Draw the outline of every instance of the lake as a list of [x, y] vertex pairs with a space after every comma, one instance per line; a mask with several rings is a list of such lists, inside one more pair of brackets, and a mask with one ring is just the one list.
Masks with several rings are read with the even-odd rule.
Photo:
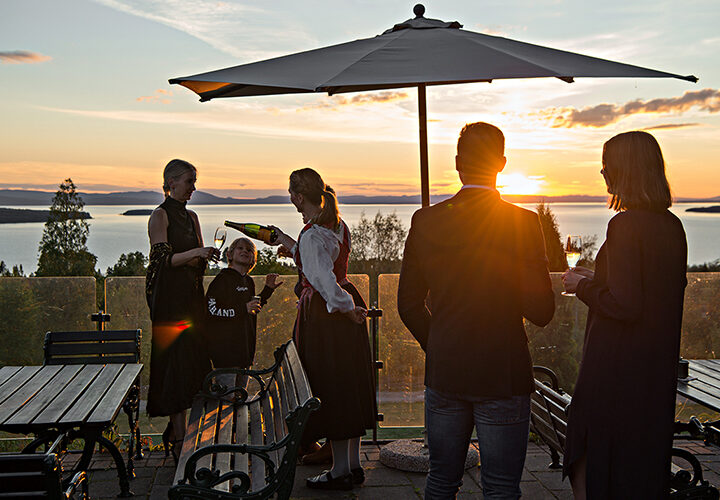
[[[98, 257], [97, 267], [103, 271], [117, 262], [119, 255], [139, 250], [148, 255], [147, 221], [149, 216], [121, 216], [124, 211], [131, 209], [155, 208], [151, 206], [98, 206], [84, 207], [91, 215], [88, 249]], [[211, 245], [215, 228], [227, 220], [275, 225], [292, 235], [298, 234], [302, 227], [300, 216], [290, 204], [264, 205], [191, 205], [192, 209], [198, 213], [205, 243]], [[685, 209], [698, 204], [678, 203], [670, 209], [682, 220], [687, 234], [690, 264], [699, 264], [720, 258], [720, 214], [686, 212]], [[21, 264], [26, 273], [34, 272], [37, 266], [38, 246], [44, 227], [43, 223], [20, 223], [16, 224], [0, 224], [0, 258], [9, 266]], [[557, 218], [561, 234], [598, 235], [599, 243], [604, 240], [607, 223], [613, 214], [603, 203], [553, 203], [550, 207]], [[356, 224], [362, 213], [371, 219], [378, 212], [385, 214], [396, 213], [408, 228], [411, 216], [420, 207], [416, 205], [341, 205], [340, 210], [345, 221], [350, 225]], [[229, 240], [240, 234], [230, 228], [227, 235]], [[523, 204], [525, 208], [534, 209], [535, 204]], [[49, 207], [21, 207], [44, 210]]]

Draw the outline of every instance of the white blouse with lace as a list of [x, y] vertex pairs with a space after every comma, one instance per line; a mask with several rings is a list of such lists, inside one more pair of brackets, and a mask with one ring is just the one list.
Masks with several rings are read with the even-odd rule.
[[329, 313], [338, 312], [348, 312], [354, 309], [355, 305], [352, 296], [339, 285], [333, 272], [334, 263], [339, 254], [341, 244], [343, 240], [345, 228], [345, 223], [341, 221], [336, 232], [315, 223], [300, 236], [298, 243], [291, 249], [294, 255], [300, 247], [300, 257], [302, 265], [302, 271], [308, 281], [327, 303], [327, 309]]

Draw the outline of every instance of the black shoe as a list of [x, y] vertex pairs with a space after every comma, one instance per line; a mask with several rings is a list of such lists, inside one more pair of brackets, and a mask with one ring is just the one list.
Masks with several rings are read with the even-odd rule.
[[351, 469], [352, 481], [353, 485], [359, 485], [363, 484], [365, 480], [365, 475], [364, 470], [362, 467], [358, 467], [360, 468]]
[[335, 478], [331, 476], [330, 471], [324, 471], [324, 472], [316, 476], [306, 479], [306, 486], [311, 489], [334, 490], [351, 490], [353, 486], [353, 475], [349, 474]]

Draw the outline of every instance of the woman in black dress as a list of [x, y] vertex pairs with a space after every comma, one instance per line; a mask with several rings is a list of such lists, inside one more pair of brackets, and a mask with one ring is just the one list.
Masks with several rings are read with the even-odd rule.
[[310, 442], [325, 437], [330, 441], [333, 458], [333, 468], [307, 480], [307, 487], [321, 489], [349, 489], [365, 480], [359, 454], [361, 436], [375, 425], [374, 383], [366, 323], [366, 305], [356, 288], [347, 278], [347, 269], [350, 250], [350, 231], [339, 217], [336, 198], [332, 190], [313, 169], [305, 168], [291, 173], [289, 191], [291, 200], [306, 224], [296, 242], [277, 228], [279, 236], [276, 242], [292, 252], [300, 274], [301, 286], [294, 337], [314, 395], [321, 399], [321, 408], [312, 413], [306, 427], [304, 439]]
[[575, 499], [660, 499], [669, 497], [669, 484], [683, 300], [686, 283], [687, 247], [684, 229], [679, 219], [669, 211], [671, 197], [661, 150], [654, 137], [645, 132], [629, 132], [613, 137], [604, 145], [601, 171], [611, 196], [610, 207], [619, 213], [609, 221], [606, 240], [598, 252], [595, 272], [577, 267], [563, 274], [564, 287], [589, 306], [582, 362], [570, 409], [565, 454], [564, 475], [570, 475]]
[[147, 408], [149, 416], [170, 416], [163, 438], [166, 453], [184, 438], [186, 422], [186, 409], [190, 407], [194, 396], [200, 388], [204, 377], [210, 370], [210, 362], [200, 335], [200, 323], [203, 319], [204, 299], [202, 280], [207, 260], [217, 257], [219, 252], [213, 247], [204, 247], [198, 217], [194, 212], [186, 209], [186, 204], [195, 189], [196, 169], [190, 163], [177, 159], [169, 162], [163, 172], [165, 200], [150, 216], [148, 229], [151, 248], [146, 284], [146, 294], [152, 322], [152, 345], [150, 365], [150, 383]]

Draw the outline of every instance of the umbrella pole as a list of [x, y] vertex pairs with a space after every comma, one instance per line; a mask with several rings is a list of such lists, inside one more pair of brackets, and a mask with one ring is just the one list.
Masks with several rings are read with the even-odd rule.
[[419, 84], [418, 89], [419, 133], [420, 155], [421, 198], [423, 207], [430, 206], [429, 181], [429, 171], [427, 133], [427, 120], [426, 97], [426, 84]]

